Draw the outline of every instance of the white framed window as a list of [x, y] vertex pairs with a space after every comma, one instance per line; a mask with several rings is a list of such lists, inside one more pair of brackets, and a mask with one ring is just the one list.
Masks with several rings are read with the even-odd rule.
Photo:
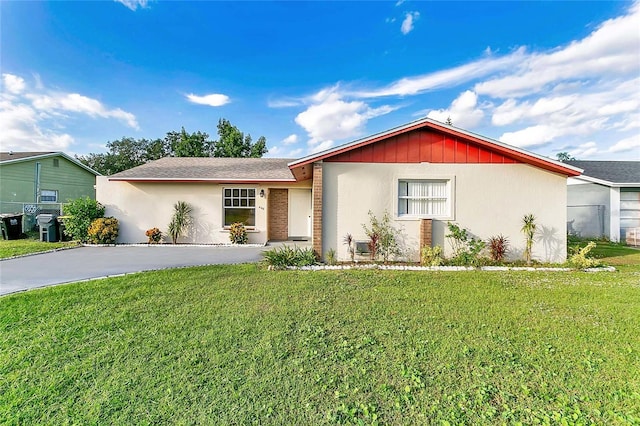
[[56, 190], [41, 190], [40, 197], [40, 202], [45, 203], [57, 203], [58, 199], [58, 191]]
[[223, 188], [223, 195], [224, 226], [227, 227], [236, 222], [242, 222], [246, 226], [251, 227], [255, 226], [255, 204], [256, 192], [255, 188]]
[[411, 180], [398, 180], [398, 217], [426, 217], [430, 218], [451, 216], [451, 181], [447, 179]]

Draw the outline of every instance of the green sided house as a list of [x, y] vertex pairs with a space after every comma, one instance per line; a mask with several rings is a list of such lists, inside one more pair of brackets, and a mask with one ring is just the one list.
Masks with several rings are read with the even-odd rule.
[[120, 220], [120, 243], [146, 242], [145, 231], [155, 226], [166, 232], [175, 201], [187, 201], [194, 209], [194, 228], [182, 242], [205, 243], [228, 243], [228, 228], [233, 221], [242, 220], [250, 230], [249, 240], [255, 244], [276, 240], [309, 240], [320, 257], [330, 249], [336, 250], [339, 259], [346, 260], [350, 257], [342, 239], [349, 233], [358, 241], [366, 240], [362, 225], [369, 223], [369, 210], [379, 218], [386, 211], [391, 215], [394, 226], [401, 230], [405, 259], [418, 260], [420, 247], [426, 245], [439, 245], [449, 251], [446, 235], [447, 222], [454, 222], [482, 240], [501, 233], [510, 240], [510, 258], [521, 258], [526, 243], [521, 232], [522, 216], [534, 213], [539, 227], [533, 254], [537, 260], [558, 262], [566, 259], [567, 177], [580, 175], [581, 169], [430, 119], [425, 118], [300, 159], [165, 158], [110, 176], [100, 176], [97, 180], [97, 199], [107, 208], [107, 214]]
[[88, 197], [95, 199], [95, 184], [96, 176], [100, 174], [75, 159], [62, 152], [0, 152], [0, 203], [2, 203], [2, 212], [9, 212], [22, 211], [22, 207], [16, 211], [16, 206], [20, 206], [25, 203], [33, 204], [46, 203], [64, 203], [75, 198]]

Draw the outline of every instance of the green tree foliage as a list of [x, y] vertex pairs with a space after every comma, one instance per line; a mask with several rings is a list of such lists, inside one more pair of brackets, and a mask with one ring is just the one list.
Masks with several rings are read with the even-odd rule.
[[109, 175], [141, 165], [149, 161], [161, 158], [168, 155], [169, 153], [163, 140], [159, 139], [154, 140], [140, 139], [136, 139], [128, 137], [124, 137], [119, 140], [109, 141], [106, 145], [108, 152], [99, 154], [91, 153], [85, 156], [75, 156], [79, 161], [104, 175]]
[[528, 265], [530, 265], [532, 261], [532, 249], [534, 238], [537, 228], [536, 219], [533, 214], [528, 214], [523, 217], [522, 222], [522, 226], [521, 231], [525, 235], [526, 243], [524, 254], [525, 259]]
[[64, 220], [65, 228], [64, 233], [72, 238], [81, 242], [88, 242], [88, 231], [91, 224], [95, 219], [104, 217], [105, 209], [100, 203], [88, 197], [76, 199], [64, 205], [63, 208], [65, 216], [67, 216]]
[[398, 242], [399, 231], [392, 225], [389, 213], [385, 210], [381, 219], [377, 218], [372, 211], [368, 211], [370, 222], [370, 226], [362, 224], [363, 229], [365, 233], [370, 240], [369, 245], [372, 260], [375, 260], [378, 256], [382, 256], [382, 258], [385, 263], [389, 261], [391, 256], [400, 255], [400, 249]]
[[209, 134], [198, 131], [190, 134], [182, 127], [181, 131], [179, 132], [172, 131], [167, 133], [165, 140], [165, 147], [169, 152], [171, 156], [178, 157], [210, 157], [212, 142], [208, 140]]
[[254, 143], [250, 134], [246, 135], [225, 119], [219, 119], [218, 127], [219, 141], [209, 141], [209, 134], [198, 131], [190, 134], [182, 127], [180, 131], [171, 131], [167, 133], [164, 139], [136, 139], [129, 137], [124, 137], [118, 140], [107, 142], [106, 146], [109, 151], [105, 153], [92, 153], [82, 156], [75, 156], [79, 161], [104, 175], [111, 175], [167, 156], [178, 157], [246, 157], [257, 158], [261, 157], [267, 152], [265, 136], [262, 136]]
[[245, 135], [235, 126], [225, 119], [220, 119], [217, 126], [219, 139], [218, 141], [213, 142], [213, 157], [239, 157], [260, 158], [267, 152], [266, 143], [266, 139], [262, 135], [254, 144], [250, 134]]
[[571, 155], [567, 152], [560, 152], [556, 154], [556, 157], [558, 161], [566, 162], [569, 161], [574, 161], [577, 159]]

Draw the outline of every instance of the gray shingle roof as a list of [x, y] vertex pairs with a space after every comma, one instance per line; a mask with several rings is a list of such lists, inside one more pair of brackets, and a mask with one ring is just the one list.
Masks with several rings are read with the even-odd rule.
[[586, 176], [618, 184], [631, 183], [640, 183], [640, 161], [586, 161], [576, 160], [574, 161], [567, 161], [568, 164], [584, 169], [583, 175]]
[[54, 154], [56, 152], [0, 152], [0, 162], [12, 160], [22, 159], [50, 154]]
[[295, 180], [287, 165], [292, 159], [258, 158], [211, 158], [177, 157], [167, 157], [109, 176], [114, 180], [192, 180], [235, 181], [243, 180], [254, 181], [270, 181]]

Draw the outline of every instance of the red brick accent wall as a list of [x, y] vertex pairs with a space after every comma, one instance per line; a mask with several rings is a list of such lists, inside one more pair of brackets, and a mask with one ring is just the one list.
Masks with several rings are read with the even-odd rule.
[[321, 260], [323, 256], [322, 249], [322, 236], [323, 228], [322, 223], [323, 219], [322, 214], [323, 207], [322, 203], [323, 197], [323, 177], [322, 175], [323, 171], [321, 161], [313, 164], [312, 205], [313, 224], [312, 228], [312, 242], [313, 250]]
[[430, 247], [432, 246], [432, 219], [421, 219], [420, 222], [420, 248], [427, 246]]
[[288, 189], [269, 189], [268, 200], [268, 240], [288, 240]]

